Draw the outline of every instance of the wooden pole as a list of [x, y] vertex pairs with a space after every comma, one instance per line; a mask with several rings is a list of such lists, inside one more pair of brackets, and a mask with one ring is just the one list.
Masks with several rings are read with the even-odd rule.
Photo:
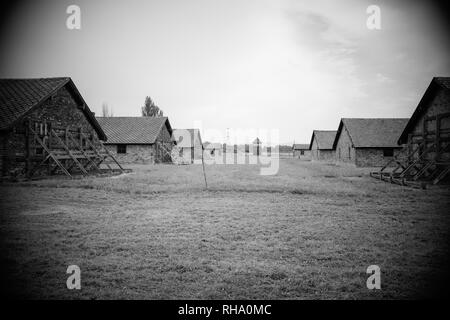
[[204, 159], [204, 148], [202, 145], [202, 165], [204, 178], [205, 184], [205, 188], [208, 189], [206, 174], [205, 170]]
[[30, 133], [29, 129], [30, 125], [29, 121], [26, 121], [25, 124], [25, 136], [26, 156], [26, 177], [28, 178], [30, 177], [31, 165], [31, 154], [30, 137]]
[[442, 116], [438, 115], [436, 117], [436, 130], [435, 134], [436, 152], [435, 159], [439, 159], [441, 154], [441, 148], [440, 144], [441, 144], [440, 140], [441, 122], [441, 117]]

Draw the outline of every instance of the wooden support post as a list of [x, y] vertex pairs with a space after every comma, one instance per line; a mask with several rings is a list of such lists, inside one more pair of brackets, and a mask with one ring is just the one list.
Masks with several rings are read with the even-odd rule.
[[[52, 148], [52, 136], [50, 133], [48, 136], [48, 146], [51, 151]], [[52, 123], [48, 123], [47, 126], [48, 132], [51, 132], [52, 128]]]
[[79, 142], [80, 146], [83, 146], [83, 137], [82, 128], [80, 127], [78, 128], [79, 138]]
[[[120, 164], [115, 158], [108, 150], [100, 141], [98, 141], [99, 145], [106, 154], [108, 156], [104, 157], [106, 156], [100, 154], [94, 144], [89, 141], [89, 139], [85, 139], [86, 143], [90, 146], [96, 155], [100, 158], [104, 160], [105, 158], [109, 156], [118, 166], [122, 172], [124, 171], [123, 167]], [[107, 162], [106, 165], [110, 171], [114, 171], [113, 170], [109, 164]], [[84, 136], [82, 137], [85, 137], [83, 133], [80, 133]]]
[[78, 167], [82, 173], [87, 174], [89, 173], [85, 170], [85, 169], [72, 153], [67, 145], [65, 145], [61, 138], [58, 137], [60, 136], [57, 136], [56, 132], [52, 130], [51, 133], [52, 134], [53, 134], [63, 147], [66, 151], [67, 153], [74, 162]]
[[208, 189], [207, 180], [205, 169], [204, 158], [204, 149], [203, 145], [201, 149], [202, 155], [202, 163], [203, 173], [205, 184], [205, 188]]
[[[70, 130], [69, 126], [66, 126], [65, 129], [64, 136], [64, 140], [66, 143], [67, 146], [68, 144], [68, 135], [70, 134]], [[64, 165], [67, 169], [68, 165], [68, 160], [62, 160], [64, 164]]]
[[408, 134], [407, 151], [407, 165], [409, 165], [412, 161], [413, 151], [412, 138], [412, 134]]
[[[424, 117], [423, 122], [422, 134], [422, 138], [424, 142], [424, 150], [428, 149], [427, 148], [427, 119], [428, 118]], [[423, 158], [426, 158], [426, 154], [425, 157]]]
[[[47, 145], [49, 150], [52, 150], [52, 135], [48, 133], [52, 132], [51, 131], [51, 123], [46, 123], [45, 121], [44, 127], [45, 135], [47, 139]], [[51, 175], [51, 162], [48, 162], [48, 168], [47, 166], [48, 174], [49, 175]]]
[[29, 121], [26, 121], [24, 125], [25, 125], [25, 138], [26, 158], [26, 177], [29, 178], [31, 170], [31, 155], [30, 136], [30, 132], [29, 128], [30, 124]]
[[86, 153], [81, 146], [77, 144], [76, 140], [71, 136], [73, 135], [69, 135], [69, 137], [72, 142], [84, 156], [87, 160], [89, 162], [99, 171], [100, 171], [99, 167], [97, 165]]
[[436, 131], [435, 135], [436, 151], [435, 159], [437, 160], [440, 158], [441, 152], [440, 139], [440, 135], [441, 119], [442, 119], [440, 115], [437, 115], [436, 118]]
[[[30, 170], [29, 177], [27, 178], [31, 178], [36, 170], [48, 160], [49, 160], [51, 156], [50, 155], [46, 155], [48, 156], [43, 159], [45, 160], [43, 160], [32, 168]], [[59, 167], [54, 167], [57, 168]]]
[[66, 127], [65, 130], [65, 135], [64, 139], [67, 146], [69, 141], [68, 139], [69, 131], [69, 127]]
[[434, 186], [435, 185], [439, 183], [442, 179], [450, 173], [450, 166], [446, 166], [440, 173], [433, 181]]
[[94, 137], [95, 135], [94, 130], [91, 130], [91, 134], [89, 138], [89, 141], [92, 143], [90, 144], [94, 144]]
[[33, 134], [35, 134], [37, 142], [41, 145], [41, 146], [48, 154], [61, 169], [67, 176], [72, 177], [70, 174], [61, 163], [55, 156], [46, 146], [42, 140], [37, 136], [36, 131], [34, 131], [30, 128], [31, 129]]

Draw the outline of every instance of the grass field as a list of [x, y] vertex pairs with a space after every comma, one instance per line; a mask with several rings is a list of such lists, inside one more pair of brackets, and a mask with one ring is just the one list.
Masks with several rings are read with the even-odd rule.
[[[55, 179], [0, 185], [1, 223], [2, 294], [20, 298], [105, 299], [116, 298], [137, 299], [204, 299], [361, 299], [384, 298], [396, 299], [433, 297], [448, 284], [449, 251], [450, 193], [447, 189], [419, 190], [387, 184], [368, 177], [368, 170], [283, 159], [276, 176], [259, 176], [259, 167], [247, 165], [216, 165], [206, 167], [209, 187], [206, 191], [200, 165], [183, 166], [166, 165], [150, 166], [132, 166], [133, 172], [122, 176], [71, 180]], [[381, 290], [370, 291], [366, 287], [366, 267], [375, 264], [381, 267]], [[73, 263], [81, 268], [82, 290], [66, 289], [67, 267]]]

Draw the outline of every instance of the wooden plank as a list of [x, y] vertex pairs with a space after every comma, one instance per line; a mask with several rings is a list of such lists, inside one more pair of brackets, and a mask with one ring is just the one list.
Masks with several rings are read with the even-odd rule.
[[450, 173], [450, 166], [448, 166], [444, 168], [441, 172], [433, 181], [433, 185], [435, 185], [439, 183], [443, 178], [445, 178], [446, 175]]
[[[102, 150], [105, 151], [106, 154], [113, 159], [113, 160], [118, 166], [122, 171], [124, 170], [122, 166], [120, 164], [115, 158], [101, 142], [99, 142], [102, 147]], [[88, 140], [90, 144], [90, 142], [88, 139], [87, 142]], [[93, 148], [95, 149], [94, 145]], [[109, 165], [108, 166], [110, 169]]]
[[62, 140], [52, 129], [51, 134], [54, 134], [60, 144], [62, 144], [64, 148], [65, 148], [67, 153], [75, 163], [81, 171], [82, 173], [87, 174], [89, 174], [88, 173], [78, 160], [73, 155], [69, 148], [65, 144], [63, 140]]
[[436, 142], [435, 140], [436, 146], [437, 158], [441, 157], [440, 156], [441, 147], [440, 144], [440, 131], [441, 123], [440, 125], [441, 119], [442, 119], [440, 115], [437, 115], [436, 118], [436, 137], [435, 135]]
[[29, 176], [26, 178], [31, 178], [35, 171], [47, 161], [50, 157], [50, 155], [46, 155], [48, 156], [44, 158], [45, 159], [40, 162], [40, 163], [36, 165], [32, 168], [30, 170]]
[[115, 158], [104, 145], [100, 142], [101, 146], [102, 144], [103, 149], [113, 160], [118, 166], [122, 171], [124, 170], [122, 166], [120, 164]]
[[[103, 161], [105, 157], [99, 153], [95, 146], [91, 142], [90, 140], [86, 140], [88, 145], [92, 148], [93, 151], [98, 157], [103, 159]], [[111, 167], [107, 162], [106, 165], [108, 168], [108, 169], [112, 171], [112, 168]], [[82, 132], [81, 134], [84, 136], [84, 135]]]
[[101, 169], [95, 164], [95, 162], [90, 159], [90, 158], [86, 153], [78, 144], [71, 134], [69, 134], [69, 138], [75, 145], [80, 151], [89, 162], [93, 164], [93, 165], [97, 170]]
[[38, 142], [49, 155], [54, 161], [61, 169], [67, 176], [72, 177], [71, 175], [59, 161], [60, 160], [56, 159], [52, 152], [47, 148], [43, 142], [39, 137], [34, 130], [30, 128], [30, 129], [35, 136], [36, 141]]
[[30, 132], [29, 128], [30, 124], [28, 121], [25, 124], [25, 141], [26, 147], [25, 145], [26, 151], [26, 175], [27, 179], [30, 175], [31, 167], [31, 151], [30, 136]]
[[418, 158], [411, 163], [401, 174], [402, 177], [405, 177], [410, 171], [411, 170], [417, 166], [420, 166], [421, 162], [422, 162], [426, 161], [425, 157], [430, 149], [433, 148], [434, 144], [430, 146], [426, 146], [428, 145], [424, 142], [424, 146], [422, 148], [422, 144], [418, 146], [418, 150], [422, 150], [421, 151], [418, 156]]
[[450, 113], [448, 111], [447, 113], [443, 113], [436, 115], [430, 116], [426, 116], [423, 118], [427, 121], [431, 121], [436, 120], [437, 117], [443, 118], [447, 118], [450, 117]]

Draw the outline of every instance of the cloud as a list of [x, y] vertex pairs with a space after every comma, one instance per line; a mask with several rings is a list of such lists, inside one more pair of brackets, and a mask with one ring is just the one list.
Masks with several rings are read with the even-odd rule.
[[394, 80], [389, 77], [384, 75], [385, 74], [377, 73], [375, 76], [377, 81], [384, 84], [391, 84], [395, 82]]

